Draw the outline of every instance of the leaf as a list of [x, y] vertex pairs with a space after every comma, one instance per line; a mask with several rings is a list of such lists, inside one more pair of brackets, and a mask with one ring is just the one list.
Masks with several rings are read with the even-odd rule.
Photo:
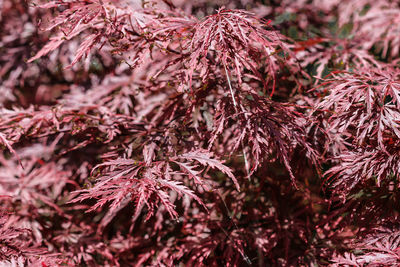
[[207, 209], [205, 205], [202, 201], [198, 196], [194, 194], [194, 192], [187, 187], [182, 184], [182, 182], [178, 181], [168, 180], [162, 179], [158, 179], [158, 182], [162, 185], [166, 187], [171, 189], [179, 194], [179, 196], [183, 196], [186, 195], [194, 199], [205, 208]]
[[158, 146], [154, 143], [151, 143], [144, 146], [143, 151], [144, 162], [148, 165], [154, 160], [156, 155], [155, 154], [155, 150], [157, 147]]
[[100, 41], [101, 34], [99, 33], [97, 34], [93, 34], [86, 37], [84, 42], [82, 42], [75, 55], [75, 57], [69, 66], [66, 67], [67, 69], [70, 68], [80, 60], [81, 60], [81, 58], [88, 54], [91, 49], [94, 45]]
[[65, 41], [65, 37], [61, 35], [60, 35], [50, 38], [50, 42], [47, 43], [35, 56], [31, 57], [28, 61], [28, 63], [32, 62], [46, 55], [50, 52], [54, 51], [56, 49]]
[[12, 154], [14, 154], [18, 159], [18, 156], [16, 152], [12, 147], [9, 142], [4, 135], [5, 134], [0, 133], [0, 138], [1, 144], [5, 146], [9, 149]]
[[181, 159], [190, 160], [194, 160], [198, 161], [201, 165], [212, 167], [210, 168], [215, 168], [226, 174], [227, 176], [231, 178], [235, 185], [237, 190], [240, 191], [240, 187], [237, 181], [230, 168], [224, 165], [222, 161], [215, 159], [212, 158], [212, 154], [209, 152], [205, 150], [197, 150], [195, 151], [183, 154], [179, 156]]
[[200, 171], [196, 171], [195, 168], [198, 166], [191, 166], [191, 165], [187, 163], [183, 163], [178, 161], [173, 161], [180, 166], [181, 170], [182, 170], [186, 173], [189, 174], [190, 177], [194, 179], [197, 184], [203, 185], [205, 183], [202, 181], [202, 177], [200, 176], [201, 172]]

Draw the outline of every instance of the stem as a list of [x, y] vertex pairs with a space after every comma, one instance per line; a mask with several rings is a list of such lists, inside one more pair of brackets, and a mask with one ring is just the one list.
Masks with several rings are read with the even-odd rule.
[[[234, 95], [233, 89], [231, 83], [230, 77], [227, 69], [225, 64], [224, 63], [224, 67], [228, 83], [234, 106], [235, 112], [238, 113], [238, 110], [236, 101]], [[249, 164], [248, 161], [246, 152], [244, 148], [243, 140], [241, 140], [241, 143], [243, 155], [245, 163], [245, 167], [248, 179], [250, 180]], [[244, 113], [246, 118], [247, 120], [247, 117], [246, 113]], [[242, 108], [243, 110], [243, 107]]]
[[228, 71], [225, 64], [224, 65], [225, 70], [228, 83], [230, 90], [231, 95], [233, 100], [235, 111], [238, 112], [237, 108], [237, 104], [235, 98], [234, 99], [234, 94], [230, 79], [228, 72]]

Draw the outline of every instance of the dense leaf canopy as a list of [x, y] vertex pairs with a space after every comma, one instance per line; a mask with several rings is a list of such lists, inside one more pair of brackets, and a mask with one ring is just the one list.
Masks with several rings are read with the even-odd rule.
[[236, 0], [214, 1], [156, 0], [152, 1], [130, 0], [0, 0], [0, 266], [351, 266], [400, 266], [400, 260], [400, 88], [400, 3], [389, 0]]

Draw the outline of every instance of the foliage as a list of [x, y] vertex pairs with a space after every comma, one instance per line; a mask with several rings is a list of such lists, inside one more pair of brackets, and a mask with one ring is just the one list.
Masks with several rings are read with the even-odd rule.
[[399, 3], [390, 0], [225, 1], [221, 7], [218, 1], [60, 0], [42, 1], [0, 0], [0, 203], [0, 266], [383, 266], [399, 266], [400, 128]]

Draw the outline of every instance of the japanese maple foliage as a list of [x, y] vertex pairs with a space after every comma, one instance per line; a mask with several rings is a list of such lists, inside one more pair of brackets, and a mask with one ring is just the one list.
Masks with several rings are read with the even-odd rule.
[[400, 7], [396, 1], [383, 0], [307, 1], [220, 1], [60, 0], [42, 1], [0, 0], [0, 202], [0, 266], [386, 266], [399, 266], [400, 154], [400, 78], [398, 25]]

